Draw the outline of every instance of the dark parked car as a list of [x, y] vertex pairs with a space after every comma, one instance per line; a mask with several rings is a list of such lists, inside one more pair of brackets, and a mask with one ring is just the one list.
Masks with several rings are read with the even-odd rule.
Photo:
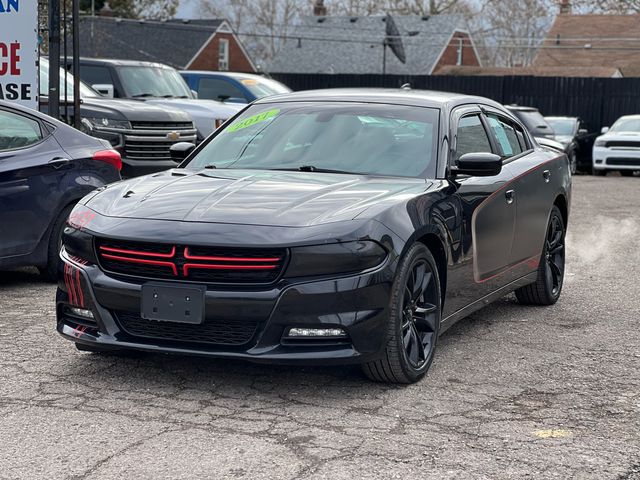
[[121, 165], [120, 155], [110, 148], [109, 143], [86, 135], [62, 123], [36, 111], [0, 100], [0, 224], [2, 228], [0, 236], [0, 269], [7, 269], [23, 266], [37, 266], [46, 277], [55, 278], [59, 257], [61, 231], [72, 208], [78, 200], [98, 187], [120, 180], [119, 172]]
[[569, 158], [572, 174], [578, 171], [591, 173], [592, 159], [592, 151], [594, 142], [598, 134], [594, 132], [590, 132], [585, 122], [578, 117], [557, 116], [553, 117], [544, 117], [553, 130], [555, 135], [554, 139], [562, 145]]
[[[191, 116], [179, 109], [148, 104], [136, 101], [105, 98], [82, 82], [80, 88], [81, 103], [82, 131], [92, 136], [107, 140], [123, 157], [123, 177], [131, 177], [156, 172], [177, 166], [171, 158], [169, 150], [173, 144], [183, 141], [196, 142], [196, 130]], [[49, 65], [46, 58], [40, 58], [40, 92], [48, 92]], [[67, 94], [69, 115], [73, 118], [73, 76], [67, 72]], [[61, 69], [61, 112], [64, 116], [64, 71]], [[40, 95], [40, 110], [48, 114], [48, 96]]]
[[[327, 90], [277, 96], [259, 100], [193, 151], [179, 168], [115, 185], [80, 202], [73, 214], [86, 220], [65, 231], [63, 257], [73, 280], [71, 287], [60, 281], [57, 296], [57, 330], [82, 350], [134, 349], [275, 362], [329, 364], [360, 363], [371, 379], [390, 382], [414, 382], [425, 374], [431, 363], [439, 334], [467, 315], [513, 290], [523, 304], [548, 305], [557, 302], [562, 288], [565, 256], [564, 237], [569, 212], [571, 179], [565, 154], [540, 148], [523, 126], [498, 103], [484, 98], [434, 92], [391, 90]], [[174, 146], [176, 154], [185, 154], [191, 145]]]
[[507, 105], [506, 107], [515, 117], [519, 119], [533, 136], [537, 138], [545, 138], [555, 140], [555, 133], [550, 125], [536, 108], [514, 105]]
[[290, 93], [290, 89], [281, 83], [271, 79], [256, 75], [242, 73], [203, 71], [181, 71], [180, 73], [191, 89], [197, 93], [199, 99], [209, 99], [227, 102], [246, 103], [272, 95]]

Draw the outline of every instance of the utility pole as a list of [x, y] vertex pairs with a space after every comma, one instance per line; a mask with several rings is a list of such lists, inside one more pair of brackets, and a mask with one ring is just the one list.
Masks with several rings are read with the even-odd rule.
[[59, 104], [60, 98], [60, 93], [59, 89], [60, 85], [60, 15], [60, 0], [50, 0], [49, 5], [49, 70], [48, 101], [49, 99], [48, 114], [59, 120], [60, 114]]
[[79, 59], [80, 55], [79, 34], [79, 0], [73, 0], [72, 11], [72, 36], [73, 46], [72, 50], [73, 60], [73, 68], [72, 68], [74, 79], [73, 91], [74, 105], [74, 127], [79, 130], [81, 126], [80, 97], [80, 70]]

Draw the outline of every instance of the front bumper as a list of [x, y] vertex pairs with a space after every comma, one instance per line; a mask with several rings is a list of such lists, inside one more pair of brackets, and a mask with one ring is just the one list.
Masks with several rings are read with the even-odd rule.
[[[96, 266], [71, 257], [63, 250], [61, 254], [66, 272], [61, 277], [56, 300], [57, 330], [64, 337], [72, 341], [108, 349], [126, 349], [227, 358], [237, 358], [260, 362], [307, 364], [336, 364], [361, 363], [376, 358], [383, 351], [386, 338], [388, 310], [394, 265], [389, 259], [377, 269], [358, 275], [308, 280], [294, 282], [282, 280], [274, 285], [260, 289], [245, 287], [217, 289], [208, 286], [205, 296], [205, 326], [209, 331], [234, 325], [252, 329], [246, 342], [233, 344], [162, 338], [147, 333], [143, 335], [127, 326], [126, 319], [140, 315], [142, 281], [118, 278], [107, 275]], [[316, 328], [343, 328], [348, 336], [344, 339], [287, 339], [285, 335], [291, 327]], [[68, 306], [77, 306], [93, 311], [94, 320], [81, 319], [68, 312]], [[172, 322], [145, 322], [153, 328]], [[171, 329], [182, 324], [170, 324]]]
[[171, 160], [134, 160], [127, 158], [122, 152], [122, 162], [123, 164], [121, 174], [123, 178], [128, 178], [141, 176], [158, 172], [174, 168], [179, 164]]
[[598, 170], [640, 170], [640, 149], [611, 148], [603, 147], [593, 147], [593, 169]]

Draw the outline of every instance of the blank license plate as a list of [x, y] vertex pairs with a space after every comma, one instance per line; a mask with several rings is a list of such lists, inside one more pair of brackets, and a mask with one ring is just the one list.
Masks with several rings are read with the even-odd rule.
[[200, 324], [204, 319], [204, 301], [206, 288], [202, 286], [191, 286], [148, 283], [142, 286], [141, 317], [150, 320], [181, 323]]

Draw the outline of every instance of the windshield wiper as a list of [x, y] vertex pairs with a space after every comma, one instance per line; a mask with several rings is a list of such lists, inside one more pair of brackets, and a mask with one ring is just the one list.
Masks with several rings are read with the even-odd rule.
[[341, 170], [331, 169], [319, 168], [312, 165], [303, 165], [294, 170], [305, 172], [309, 172], [328, 173], [349, 174], [353, 174], [355, 173], [347, 171]]
[[217, 166], [213, 164], [210, 164], [203, 167], [205, 169], [216, 169], [217, 167]]
[[142, 93], [140, 94], [132, 95], [132, 98], [151, 97], [154, 97], [155, 95], [151, 93]]

